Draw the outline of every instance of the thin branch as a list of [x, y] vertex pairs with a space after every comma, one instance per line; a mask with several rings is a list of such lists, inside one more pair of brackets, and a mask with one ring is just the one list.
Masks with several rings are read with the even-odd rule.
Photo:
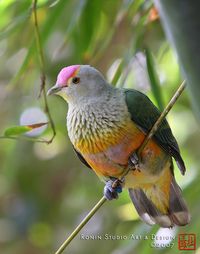
[[32, 138], [24, 136], [17, 137], [13, 136], [0, 136], [0, 139], [7, 139], [19, 141], [17, 140], [23, 140], [30, 141], [36, 143], [43, 143], [48, 144], [52, 142], [53, 141], [51, 141], [44, 139]]
[[106, 198], [103, 196], [99, 201], [86, 216], [76, 228], [67, 239], [60, 247], [56, 252], [55, 254], [59, 254], [62, 253], [67, 246], [74, 238], [78, 233], [85, 225], [91, 218], [102, 205], [106, 202]]
[[138, 155], [140, 155], [140, 154], [147, 144], [149, 140], [150, 140], [157, 130], [163, 120], [167, 115], [180, 96], [184, 90], [186, 86], [186, 81], [184, 80], [179, 87], [173, 96], [168, 104], [163, 111], [160, 116], [157, 120], [148, 134], [145, 138], [143, 142], [138, 151]]
[[45, 72], [45, 66], [44, 55], [42, 47], [41, 39], [39, 29], [37, 15], [37, 0], [33, 0], [32, 8], [33, 12], [34, 20], [35, 34], [37, 47], [40, 64], [42, 77], [41, 75], [41, 82], [40, 95], [41, 95], [43, 88], [44, 90], [46, 77]]
[[[148, 134], [145, 138], [138, 151], [138, 154], [140, 154], [147, 144], [153, 135], [154, 135], [161, 123], [167, 115], [173, 106], [184, 90], [186, 86], [186, 82], [184, 81], [183, 81], [164, 110], [163, 111], [159, 118], [157, 120]], [[61, 254], [69, 244], [75, 237], [86, 224], [99, 209], [106, 201], [107, 200], [104, 195], [90, 212], [89, 212], [81, 222], [76, 228], [64, 242], [61, 246], [55, 253], [56, 254]], [[120, 178], [119, 181], [121, 181], [128, 173], [130, 169], [127, 169], [124, 173]]]
[[45, 110], [46, 113], [49, 119], [50, 124], [53, 134], [49, 141], [48, 139], [46, 142], [47, 143], [51, 143], [56, 135], [55, 125], [54, 124], [49, 108], [47, 100], [46, 89], [45, 90], [46, 83], [45, 64], [44, 55], [41, 40], [38, 23], [37, 12], [37, 0], [33, 0], [32, 7], [34, 20], [35, 34], [36, 41], [39, 58], [40, 62], [41, 74], [41, 82], [39, 96], [40, 98], [41, 94], [43, 95]]

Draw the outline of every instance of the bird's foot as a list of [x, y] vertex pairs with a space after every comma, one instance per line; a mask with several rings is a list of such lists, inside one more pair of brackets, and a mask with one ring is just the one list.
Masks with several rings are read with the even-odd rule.
[[122, 192], [122, 183], [124, 182], [116, 178], [111, 178], [111, 180], [107, 181], [105, 186], [104, 189], [104, 195], [107, 200], [117, 199], [118, 198], [118, 194]]
[[139, 160], [139, 156], [138, 158], [137, 152], [134, 152], [129, 158], [128, 163], [129, 167], [133, 170], [137, 170], [140, 171]]

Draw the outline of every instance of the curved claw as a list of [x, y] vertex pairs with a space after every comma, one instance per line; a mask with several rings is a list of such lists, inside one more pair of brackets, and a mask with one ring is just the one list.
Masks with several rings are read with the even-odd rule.
[[117, 179], [113, 180], [111, 180], [107, 181], [105, 186], [104, 189], [104, 196], [105, 196], [107, 200], [117, 199], [118, 197], [118, 193], [121, 193], [122, 191], [122, 187], [120, 181]]
[[133, 152], [135, 153], [131, 154], [130, 158], [129, 156], [129, 160], [128, 163], [129, 161], [129, 166], [133, 168], [135, 170], [139, 170], [140, 172], [139, 167], [139, 158], [137, 154], [137, 152]]

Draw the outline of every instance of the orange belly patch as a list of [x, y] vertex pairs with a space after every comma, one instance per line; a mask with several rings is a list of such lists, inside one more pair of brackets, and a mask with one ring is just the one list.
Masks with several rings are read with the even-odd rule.
[[[105, 176], [120, 177], [123, 173], [128, 164], [128, 160], [131, 154], [139, 148], [145, 138], [145, 134], [130, 120], [124, 126], [116, 128], [112, 131], [104, 131], [104, 135], [97, 134], [87, 138], [81, 140], [75, 144], [75, 148], [81, 153], [90, 166], [91, 166], [98, 176]], [[141, 158], [148, 167], [150, 167], [152, 161], [152, 166], [156, 168], [157, 162], [155, 160], [156, 156], [158, 159], [163, 152], [161, 148], [152, 140], [147, 144], [147, 145], [141, 155]]]

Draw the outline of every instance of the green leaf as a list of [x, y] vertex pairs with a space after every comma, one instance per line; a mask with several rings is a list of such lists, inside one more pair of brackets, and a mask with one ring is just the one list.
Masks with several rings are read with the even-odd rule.
[[146, 60], [148, 73], [150, 81], [152, 91], [155, 98], [158, 106], [161, 111], [164, 109], [164, 105], [163, 98], [161, 90], [161, 88], [158, 76], [156, 70], [154, 66], [155, 65], [152, 54], [151, 53], [148, 49], [145, 50], [146, 54]]
[[8, 137], [9, 136], [14, 136], [23, 134], [34, 129], [38, 128], [47, 124], [48, 123], [37, 123], [35, 124], [28, 125], [22, 126], [16, 126], [10, 127], [5, 130], [4, 135]]
[[23, 134], [31, 130], [32, 129], [27, 126], [12, 126], [14, 127], [7, 128], [4, 133], [4, 135], [8, 137], [9, 136], [14, 136]]

